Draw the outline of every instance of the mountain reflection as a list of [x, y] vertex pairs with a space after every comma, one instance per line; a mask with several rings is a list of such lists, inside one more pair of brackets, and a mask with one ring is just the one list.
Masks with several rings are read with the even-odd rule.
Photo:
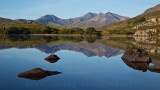
[[36, 68], [22, 73], [20, 73], [18, 75], [18, 77], [23, 78], [34, 80], [40, 80], [48, 76], [56, 75], [61, 74], [61, 72], [53, 71], [46, 71], [40, 68]]
[[2, 40], [3, 40], [4, 37], [5, 39], [6, 40], [1, 42], [3, 43], [0, 45], [1, 48], [1, 45], [10, 45], [10, 47], [23, 48], [35, 48], [39, 50], [48, 54], [54, 53], [59, 51], [62, 50], [68, 50], [82, 53], [87, 56], [89, 57], [96, 56], [102, 57], [103, 56], [107, 57], [107, 58], [121, 54], [125, 53], [124, 52], [123, 50], [115, 48], [113, 48], [109, 46], [102, 43], [96, 42], [102, 39], [100, 38], [102, 37], [92, 37], [70, 36], [22, 36], [12, 35], [10, 36], [4, 36], [6, 37], [1, 36]]

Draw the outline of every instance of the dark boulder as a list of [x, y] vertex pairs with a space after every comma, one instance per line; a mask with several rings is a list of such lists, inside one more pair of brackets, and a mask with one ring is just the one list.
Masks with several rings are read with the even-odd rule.
[[30, 79], [35, 80], [39, 80], [45, 78], [45, 77], [54, 75], [61, 74], [61, 72], [53, 71], [46, 71], [40, 68], [36, 68], [31, 70], [18, 74], [18, 77]]
[[51, 63], [53, 63], [57, 62], [60, 58], [56, 55], [53, 55], [53, 54], [44, 59]]
[[127, 60], [133, 63], [150, 63], [151, 61], [151, 59], [146, 51], [138, 49], [129, 49], [131, 50], [127, 50], [122, 57], [123, 60]]

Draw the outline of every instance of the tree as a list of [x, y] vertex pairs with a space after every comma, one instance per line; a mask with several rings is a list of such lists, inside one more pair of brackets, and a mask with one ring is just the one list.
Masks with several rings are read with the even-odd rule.
[[5, 33], [8, 34], [20, 34], [20, 33], [17, 27], [11, 27], [7, 28], [7, 29]]
[[80, 35], [84, 34], [84, 30], [80, 28], [74, 28], [75, 30], [76, 35], [77, 34], [82, 34]]
[[0, 34], [4, 34], [4, 30], [2, 26], [0, 26]]
[[47, 26], [45, 26], [41, 28], [41, 32], [44, 34], [51, 34], [52, 32], [51, 28]]
[[92, 27], [90, 27], [86, 29], [85, 32], [86, 34], [90, 34], [91, 35], [96, 32], [96, 29]]
[[59, 30], [54, 28], [52, 30], [52, 34], [58, 34]]

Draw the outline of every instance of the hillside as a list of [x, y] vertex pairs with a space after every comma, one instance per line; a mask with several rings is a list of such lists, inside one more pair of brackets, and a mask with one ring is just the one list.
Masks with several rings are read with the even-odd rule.
[[160, 10], [160, 4], [156, 6], [148, 9], [143, 13], [150, 13], [151, 12]]
[[29, 21], [37, 22], [41, 24], [55, 25], [57, 26], [72, 27], [86, 28], [91, 27], [99, 26], [115, 22], [117, 22], [128, 19], [128, 17], [122, 16], [115, 14], [109, 12], [105, 14], [104, 13], [100, 13], [98, 14], [89, 12], [89, 13], [86, 14], [80, 17], [73, 18], [67, 19], [62, 19], [56, 16], [52, 15], [46, 15], [39, 18], [35, 20], [29, 20], [21, 19], [17, 19], [17, 21], [22, 22], [31, 22]]
[[90, 27], [96, 27], [103, 26], [103, 24], [101, 25], [100, 23], [93, 21], [87, 21], [85, 22], [78, 22], [68, 26], [71, 27], [77, 27], [85, 29], [85, 28]]
[[[104, 32], [102, 33], [109, 34], [133, 34], [138, 30], [155, 29], [156, 31], [157, 32], [153, 34], [157, 34], [159, 32], [160, 28], [160, 10], [153, 10], [153, 11], [148, 13], [144, 13], [138, 16], [124, 21], [113, 23], [100, 27], [96, 28], [99, 30], [101, 30]], [[154, 6], [153, 8], [155, 8]]]
[[0, 24], [3, 24], [16, 22], [16, 21], [9, 19], [0, 17]]

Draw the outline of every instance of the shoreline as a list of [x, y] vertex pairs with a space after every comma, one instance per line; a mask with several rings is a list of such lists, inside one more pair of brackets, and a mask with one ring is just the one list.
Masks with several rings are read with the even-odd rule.
[[[160, 37], [160, 36], [141, 36], [127, 35], [121, 35], [113, 34], [99, 35], [86, 35], [72, 34], [26, 34], [26, 36], [78, 36], [81, 37], [79, 36], [86, 37], [100, 37], [98, 36], [103, 37]], [[24, 34], [0, 34], [1, 35], [24, 35], [25, 36]]]

